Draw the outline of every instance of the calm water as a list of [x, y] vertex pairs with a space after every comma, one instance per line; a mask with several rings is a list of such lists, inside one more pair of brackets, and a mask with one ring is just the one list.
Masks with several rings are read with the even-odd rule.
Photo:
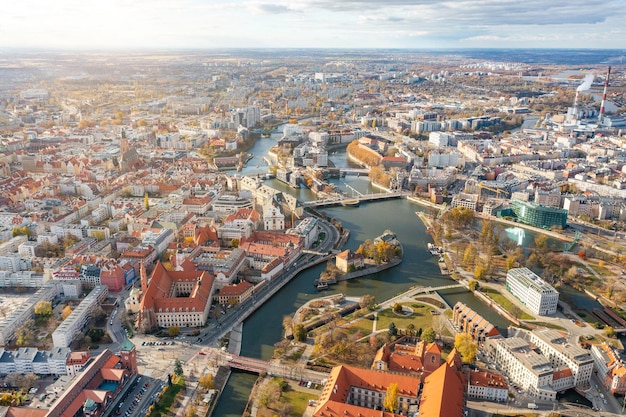
[[[407, 290], [413, 286], [439, 286], [453, 284], [453, 280], [440, 274], [435, 258], [426, 250], [426, 244], [433, 241], [414, 212], [423, 208], [406, 200], [392, 200], [381, 202], [365, 203], [357, 208], [325, 208], [325, 214], [338, 220], [352, 232], [345, 248], [355, 249], [364, 241], [378, 236], [386, 229], [394, 230], [403, 245], [405, 252], [404, 260], [399, 266], [372, 276], [340, 283], [323, 294], [342, 293], [349, 296], [374, 295], [379, 302]], [[319, 294], [313, 284], [326, 265], [319, 265], [300, 274], [284, 287], [244, 323], [241, 355], [266, 359], [272, 356], [274, 344], [282, 338], [282, 318], [286, 315], [291, 315], [302, 305]], [[233, 373], [213, 414], [217, 417], [234, 417], [242, 415], [249, 394], [255, 380], [254, 376], [241, 373]], [[509, 324], [466, 290], [448, 290], [441, 293], [450, 306], [459, 301], [468, 305], [502, 329]], [[361, 193], [378, 192], [371, 187], [367, 178], [349, 176], [333, 182], [338, 188], [349, 193], [354, 189]], [[270, 180], [266, 184], [292, 194], [304, 201], [316, 198], [309, 190], [292, 188], [276, 180]], [[525, 247], [534, 240], [534, 233], [527, 231], [520, 232], [516, 227], [502, 233]], [[258, 140], [252, 151], [258, 159], [275, 141], [271, 139]], [[257, 169], [253, 159], [244, 170], [242, 174], [266, 172], [267, 166], [264, 162]], [[337, 166], [345, 166], [345, 151], [339, 151], [331, 155]]]

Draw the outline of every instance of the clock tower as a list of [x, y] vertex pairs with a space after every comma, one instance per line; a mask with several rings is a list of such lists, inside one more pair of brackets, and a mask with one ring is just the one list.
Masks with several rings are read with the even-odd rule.
[[134, 344], [127, 338], [122, 342], [120, 348], [121, 362], [123, 368], [129, 370], [131, 374], [135, 374], [138, 372], [137, 368], [136, 349]]

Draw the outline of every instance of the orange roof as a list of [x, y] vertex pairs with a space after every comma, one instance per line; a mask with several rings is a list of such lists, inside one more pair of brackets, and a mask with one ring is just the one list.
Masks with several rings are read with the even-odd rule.
[[[474, 386], [491, 387], [496, 387], [508, 390], [508, 385], [505, 379], [502, 375], [490, 372], [484, 371], [471, 371], [469, 375], [470, 381], [470, 385]], [[570, 374], [571, 377], [571, 371]]]
[[6, 417], [44, 417], [48, 412], [48, 410], [28, 407], [9, 407], [5, 416]]
[[[148, 287], [142, 298], [140, 305], [140, 310], [153, 309], [157, 312], [161, 309], [164, 311], [177, 309], [180, 311], [186, 310], [199, 312], [204, 310], [207, 302], [210, 302], [209, 298], [213, 285], [214, 277], [206, 271], [199, 272], [194, 265], [186, 258], [181, 265], [182, 270], [168, 271], [164, 268], [163, 264], [159, 261], [152, 273]], [[169, 290], [175, 282], [194, 282], [193, 289], [188, 297], [170, 297]]]
[[124, 375], [124, 369], [117, 369], [105, 368], [100, 371], [104, 380], [111, 381], [120, 381], [123, 379]]
[[234, 284], [225, 286], [220, 290], [220, 296], [238, 296], [242, 294], [254, 286], [249, 281], [242, 281], [238, 284]]
[[409, 375], [402, 375], [387, 373], [369, 369], [364, 369], [343, 365], [333, 368], [320, 396], [318, 409], [322, 408], [324, 404], [329, 401], [333, 401], [343, 403], [347, 401], [351, 387], [361, 388], [369, 391], [373, 391], [385, 393], [389, 385], [394, 382], [398, 384], [398, 394], [403, 396], [417, 398], [420, 383], [420, 379]]
[[420, 405], [419, 412], [420, 417], [462, 417], [464, 408], [464, 388], [462, 382], [453, 369], [446, 364], [444, 364], [431, 374], [425, 378]]
[[572, 372], [570, 368], [565, 368], [557, 370], [553, 373], [553, 380], [557, 380], [559, 379], [571, 377], [573, 376]]

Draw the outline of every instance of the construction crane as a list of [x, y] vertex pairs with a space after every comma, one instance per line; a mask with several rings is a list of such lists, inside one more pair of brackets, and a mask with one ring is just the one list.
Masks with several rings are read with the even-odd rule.
[[485, 185], [481, 182], [477, 184], [477, 187], [481, 190], [478, 195], [482, 196], [482, 189], [486, 189], [495, 193], [496, 193], [496, 198], [500, 198], [500, 194], [508, 195], [509, 193], [508, 191], [501, 189], [497, 188], [493, 188]]

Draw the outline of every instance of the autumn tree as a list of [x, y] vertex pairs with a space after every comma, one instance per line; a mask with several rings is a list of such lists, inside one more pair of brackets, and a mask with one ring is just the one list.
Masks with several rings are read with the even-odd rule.
[[212, 375], [208, 373], [199, 378], [198, 381], [199, 385], [206, 390], [213, 389], [215, 385], [213, 379], [213, 375]]
[[53, 314], [52, 313], [52, 305], [50, 301], [46, 301], [42, 300], [35, 305], [34, 310], [34, 314], [39, 317], [43, 318], [48, 317]]
[[385, 397], [383, 406], [386, 411], [393, 413], [397, 410], [398, 406], [398, 384], [395, 382], [393, 382], [388, 385]]
[[68, 305], [67, 305], [63, 308], [61, 316], [62, 320], [65, 320], [73, 311], [73, 309]]
[[177, 326], [171, 326], [169, 327], [168, 328], [168, 336], [170, 337], [174, 337], [178, 336], [180, 332], [180, 328]]
[[307, 332], [305, 326], [301, 324], [298, 324], [294, 326], [293, 332], [294, 340], [301, 342], [305, 342], [307, 337]]
[[292, 333], [294, 328], [294, 322], [291, 316], [287, 315], [283, 317], [282, 325], [285, 332], [286, 333]]
[[369, 309], [371, 310], [375, 305], [375, 298], [374, 296], [369, 294], [364, 294], [366, 295], [361, 296], [359, 300], [359, 304], [360, 308], [365, 309]]
[[474, 342], [469, 334], [465, 333], [460, 333], [455, 336], [455, 341], [454, 345], [457, 350], [460, 354], [463, 360], [463, 362], [469, 364], [474, 362], [477, 353], [478, 347], [478, 343]]

